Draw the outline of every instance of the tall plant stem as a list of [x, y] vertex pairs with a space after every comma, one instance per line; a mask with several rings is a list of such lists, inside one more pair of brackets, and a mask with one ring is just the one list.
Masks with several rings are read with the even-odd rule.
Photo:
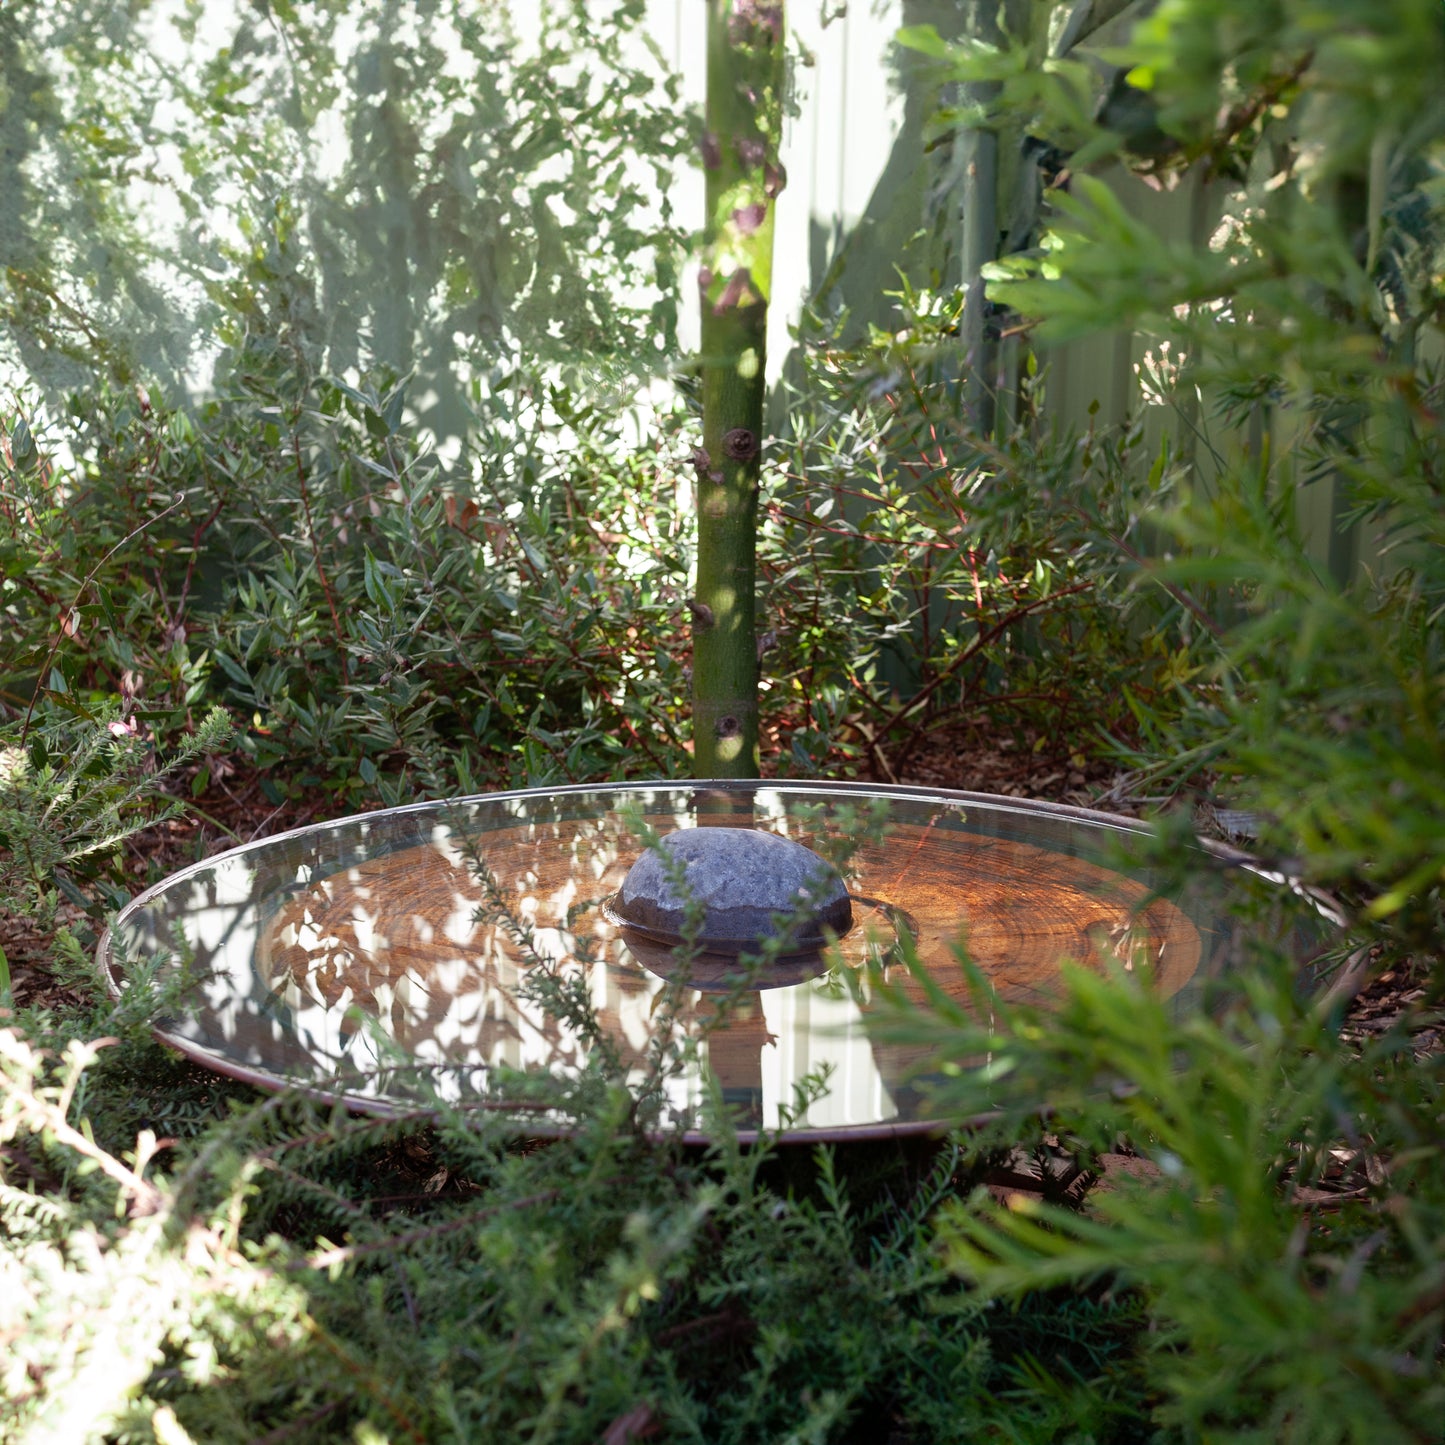
[[709, 0], [706, 127], [700, 147], [705, 174], [706, 220], [700, 277], [703, 444], [693, 454], [698, 480], [698, 560], [693, 615], [694, 772], [699, 778], [758, 776], [758, 668], [755, 615], [756, 533], [764, 403], [767, 316], [771, 289], [775, 200], [784, 180], [777, 156], [781, 134], [784, 63], [783, 4], [749, 0]]

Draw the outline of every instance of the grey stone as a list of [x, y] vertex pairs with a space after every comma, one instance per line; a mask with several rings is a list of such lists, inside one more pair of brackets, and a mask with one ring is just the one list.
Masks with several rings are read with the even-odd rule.
[[[812, 850], [770, 832], [726, 827], [703, 827], [676, 831], [662, 838], [661, 847], [670, 857], [685, 862], [687, 890], [705, 909], [701, 943], [708, 951], [736, 953], [780, 932], [773, 915], [791, 916], [801, 899], [818, 883], [810, 918], [794, 929], [788, 953], [816, 950], [824, 941], [824, 927], [841, 936], [852, 923], [851, 907], [845, 884], [834, 868]], [[671, 943], [680, 939], [684, 917], [683, 899], [673, 890], [658, 854], [649, 850], [634, 863], [611, 907], [619, 920], [650, 938]]]

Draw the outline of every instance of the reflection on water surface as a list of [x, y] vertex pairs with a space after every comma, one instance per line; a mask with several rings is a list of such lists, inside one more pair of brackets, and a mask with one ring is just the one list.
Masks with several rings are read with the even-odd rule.
[[[858, 922], [820, 971], [810, 967], [747, 996], [718, 1031], [705, 1027], [716, 994], [686, 990], [682, 1026], [699, 1039], [696, 1062], [668, 1084], [670, 1122], [695, 1128], [708, 1069], [746, 1128], [775, 1127], [805, 1075], [830, 1065], [830, 1089], [797, 1123], [809, 1129], [905, 1128], [926, 1123], [926, 1098], [910, 1050], [870, 1042], [861, 1005], [838, 976], [889, 950], [899, 916], [911, 919], [921, 960], [947, 989], [962, 991], [951, 947], [960, 936], [1006, 1000], [1047, 1002], [1064, 958], [1100, 969], [1114, 956], [1150, 972], [1179, 1008], [1228, 967], [1240, 938], [1203, 895], [1153, 897], [1158, 881], [1142, 867], [1118, 867], [1115, 854], [1130, 832], [1097, 814], [896, 789], [772, 784], [618, 786], [505, 794], [369, 814], [247, 846], [179, 873], [126, 908], [104, 953], [109, 963], [166, 953], [194, 969], [183, 1013], [163, 1022], [165, 1037], [206, 1063], [263, 1082], [285, 1080], [376, 1104], [417, 1102], [429, 1087], [454, 1100], [493, 1093], [508, 1071], [578, 1072], [587, 1061], [588, 1040], [546, 1012], [534, 995], [536, 963], [578, 981], [634, 1080], [641, 1077], [666, 961], [629, 948], [602, 908], [639, 852], [636, 815], [660, 833], [701, 824], [763, 827], [836, 855], [858, 810], [881, 798], [883, 833], [861, 843], [846, 870]], [[915, 993], [919, 985], [895, 965], [890, 977]]]

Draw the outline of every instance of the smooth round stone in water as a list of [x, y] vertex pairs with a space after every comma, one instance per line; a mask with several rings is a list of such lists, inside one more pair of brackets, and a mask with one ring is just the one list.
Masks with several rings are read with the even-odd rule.
[[[676, 831], [662, 838], [660, 848], [686, 864], [686, 888], [705, 908], [701, 944], [707, 951], [736, 953], [780, 932], [772, 915], [791, 916], [812, 885], [821, 881], [808, 919], [794, 929], [788, 953], [812, 951], [825, 944], [824, 927], [841, 936], [851, 926], [852, 914], [846, 887], [835, 869], [811, 849], [772, 833], [728, 827], [703, 827]], [[673, 891], [658, 855], [650, 849], [633, 864], [611, 906], [618, 919], [647, 937], [669, 944], [679, 941], [684, 919], [683, 899]]]

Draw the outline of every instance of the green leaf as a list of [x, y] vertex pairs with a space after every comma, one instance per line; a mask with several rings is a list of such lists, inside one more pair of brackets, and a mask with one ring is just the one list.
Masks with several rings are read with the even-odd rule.
[[935, 26], [926, 24], [900, 28], [895, 34], [895, 42], [904, 47], [936, 59], [945, 60], [951, 58], [955, 49], [940, 36]]
[[237, 662], [225, 653], [218, 651], [213, 654], [215, 663], [236, 683], [242, 687], [249, 689], [252, 685], [252, 679], [248, 672]]
[[12, 458], [17, 466], [25, 466], [36, 456], [36, 448], [31, 431], [25, 419], [21, 417], [16, 422], [11, 432], [10, 443]]

